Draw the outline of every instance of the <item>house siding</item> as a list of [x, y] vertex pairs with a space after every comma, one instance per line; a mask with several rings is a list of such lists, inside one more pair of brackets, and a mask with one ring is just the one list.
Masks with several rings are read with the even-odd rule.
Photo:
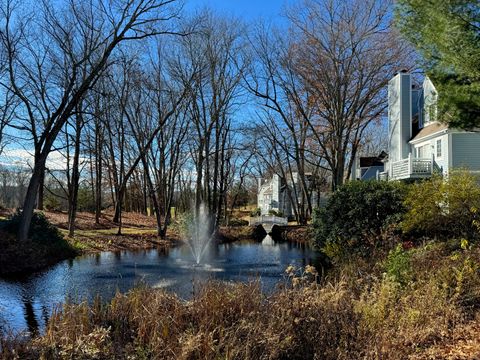
[[388, 108], [389, 126], [389, 161], [393, 162], [407, 158], [409, 153], [409, 149], [408, 142], [411, 137], [412, 96], [411, 91], [411, 79], [410, 74], [399, 73], [389, 82], [388, 93], [388, 100], [389, 104]]
[[[449, 146], [448, 144], [449, 138], [448, 134], [443, 134], [432, 139], [432, 145], [433, 153], [435, 161], [440, 168], [441, 166], [443, 174], [447, 174], [448, 173], [449, 165]], [[441, 139], [441, 157], [437, 157], [437, 141]]]
[[[421, 157], [430, 159], [433, 157], [436, 163], [442, 170], [443, 174], [447, 174], [449, 167], [449, 134], [438, 134], [440, 135], [431, 138], [425, 141], [419, 142], [412, 146], [411, 150], [414, 157], [418, 157], [415, 155], [417, 154], [416, 149], [425, 146], [426, 148], [426, 153]], [[437, 140], [441, 140], [441, 155], [439, 158], [437, 155]]]
[[[283, 180], [278, 174], [274, 174], [269, 180], [258, 179], [257, 206], [260, 208], [262, 215], [268, 215], [269, 211], [273, 210], [277, 212], [282, 212], [286, 216], [293, 216], [293, 210], [291, 200], [288, 194], [289, 190], [293, 198], [292, 200], [295, 201], [295, 195], [294, 188], [299, 189], [299, 180], [298, 173], [293, 172], [288, 181]], [[315, 205], [317, 201], [316, 195], [312, 195], [311, 201]], [[301, 194], [297, 194], [298, 197], [297, 202], [301, 202]]]
[[400, 96], [399, 89], [399, 82], [400, 84], [399, 75], [390, 80], [388, 88], [388, 107], [389, 129], [389, 156], [391, 161], [396, 161], [400, 159], [399, 147], [400, 131], [400, 111], [399, 100]]
[[[433, 84], [427, 76], [424, 81], [422, 88], [412, 88], [411, 74], [399, 73], [388, 82], [388, 115], [389, 133], [388, 144], [389, 154], [385, 169], [387, 174], [383, 173], [381, 179], [415, 179], [428, 177], [437, 170], [441, 169], [445, 176], [451, 168], [466, 168], [472, 171], [480, 173], [480, 132], [469, 132], [451, 129], [446, 125], [437, 122], [437, 104], [438, 94]], [[415, 160], [415, 158], [434, 160], [434, 166], [430, 167], [426, 161]], [[438, 141], [441, 141], [441, 151], [438, 151]]]
[[412, 107], [411, 75], [409, 74], [400, 74], [401, 80], [400, 84], [401, 88], [401, 93], [400, 104], [401, 108], [400, 117], [401, 124], [400, 145], [400, 149], [401, 159], [408, 158], [409, 154], [409, 150], [408, 142], [412, 136], [411, 131]]
[[451, 133], [452, 143], [452, 157], [451, 166], [454, 168], [467, 168], [473, 171], [480, 171], [480, 133], [466, 133]]
[[[428, 77], [426, 77], [423, 84], [424, 102], [423, 116], [424, 118], [424, 126], [433, 121], [436, 121], [437, 113], [436, 109], [437, 97], [437, 92], [434, 85]], [[430, 108], [435, 105], [435, 109]]]

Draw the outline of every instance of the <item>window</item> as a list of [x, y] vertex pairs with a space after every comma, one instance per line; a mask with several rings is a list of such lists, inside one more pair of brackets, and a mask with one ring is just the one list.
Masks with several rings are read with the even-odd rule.
[[442, 143], [441, 139], [440, 139], [436, 141], [436, 154], [437, 158], [441, 158], [442, 156]]
[[424, 107], [423, 111], [424, 119], [424, 125], [426, 125], [431, 122], [433, 122], [437, 120], [437, 111], [438, 95], [435, 90], [431, 90], [425, 95], [424, 100]]
[[428, 154], [427, 153], [428, 149], [428, 145], [424, 145], [416, 148], [416, 157], [419, 158], [428, 158]]

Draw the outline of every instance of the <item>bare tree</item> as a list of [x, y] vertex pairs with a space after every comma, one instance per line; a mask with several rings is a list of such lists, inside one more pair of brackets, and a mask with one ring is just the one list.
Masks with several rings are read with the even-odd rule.
[[190, 72], [195, 71], [187, 103], [189, 116], [192, 122], [191, 146], [191, 157], [194, 161], [196, 178], [195, 185], [195, 210], [197, 214], [202, 203], [207, 206], [212, 217], [212, 224], [214, 229], [218, 226], [224, 207], [225, 201], [229, 163], [232, 156], [231, 148], [233, 139], [232, 110], [238, 105], [237, 101], [241, 96], [240, 85], [245, 65], [241, 58], [242, 40], [242, 26], [237, 20], [221, 18], [210, 13], [205, 13], [203, 27], [196, 35], [183, 39], [177, 61], [178, 77], [182, 79], [188, 79]]
[[285, 203], [290, 205], [296, 220], [299, 224], [306, 224], [312, 213], [313, 208], [317, 206], [320, 190], [320, 186], [325, 175], [325, 162], [316, 144], [312, 139], [308, 126], [303, 122], [296, 120], [289, 122], [290, 126], [286, 126], [283, 121], [278, 121], [274, 115], [261, 114], [260, 124], [255, 127], [255, 141], [256, 155], [267, 167], [260, 172], [268, 172], [277, 174], [282, 181], [286, 195]]
[[[185, 147], [188, 124], [186, 115], [183, 108], [163, 126], [162, 131], [158, 134], [154, 144], [151, 149], [149, 159], [143, 166], [148, 170], [147, 177], [149, 184], [150, 197], [152, 201], [157, 221], [158, 235], [164, 238], [166, 235], [167, 228], [171, 220], [171, 209], [174, 203], [174, 197], [179, 174], [188, 157], [187, 156]], [[153, 169], [153, 176], [150, 171], [150, 165]], [[163, 215], [163, 226], [161, 219]]]
[[[84, 103], [80, 102], [77, 108], [77, 112], [75, 116], [74, 125], [74, 131], [72, 135], [73, 139], [72, 140], [74, 148], [73, 160], [71, 166], [71, 173], [67, 170], [68, 198], [68, 229], [70, 238], [74, 236], [75, 228], [75, 223], [77, 211], [78, 196], [80, 180], [80, 175], [81, 171], [80, 166], [81, 142], [81, 137], [85, 122], [82, 105]], [[67, 157], [67, 168], [70, 169], [70, 159]], [[71, 134], [67, 133], [67, 137]]]
[[292, 49], [288, 41], [279, 35], [266, 28], [259, 28], [252, 41], [253, 56], [257, 61], [252, 66], [245, 82], [250, 91], [258, 98], [261, 109], [258, 113], [260, 124], [256, 129], [257, 134], [261, 135], [256, 143], [258, 147], [257, 154], [268, 164], [267, 168], [271, 171], [277, 173], [284, 182], [290, 184], [285, 189], [296, 220], [305, 225], [312, 212], [315, 191], [318, 195], [318, 190], [314, 186], [316, 176], [325, 168], [330, 169], [324, 158], [324, 150], [319, 146], [310, 122], [315, 115], [315, 104], [311, 101], [291, 60], [292, 56]]
[[332, 188], [335, 189], [350, 176], [351, 169], [365, 131], [375, 121], [385, 115], [386, 107], [386, 86], [393, 73], [403, 68], [412, 66], [412, 53], [407, 44], [398, 35], [391, 22], [391, 2], [374, 0], [343, 2], [335, 0], [322, 1], [307, 0], [304, 7], [289, 16], [295, 36], [300, 40], [291, 42], [292, 52], [292, 65], [300, 78], [304, 89], [315, 108], [315, 116], [306, 118], [323, 151], [332, 172]]
[[400, 39], [391, 25], [389, 2], [374, 0], [361, 1], [319, 0], [307, 0], [289, 10], [290, 36], [278, 35], [273, 38], [269, 32], [261, 31], [252, 42], [259, 64], [248, 81], [250, 90], [262, 101], [262, 105], [272, 112], [289, 127], [293, 122], [301, 123], [309, 128], [309, 135], [318, 145], [319, 154], [324, 158], [331, 173], [332, 188], [336, 189], [348, 177], [362, 138], [368, 126], [386, 114], [386, 86], [391, 75], [398, 70], [409, 66], [410, 51], [406, 44]]
[[[148, 75], [141, 70], [136, 62], [122, 62], [123, 75], [116, 74], [118, 81], [112, 80], [112, 86], [115, 90], [118, 103], [117, 123], [121, 130], [115, 134], [109, 130], [110, 140], [119, 133], [121, 137], [119, 146], [112, 145], [110, 150], [112, 159], [110, 165], [114, 171], [115, 193], [115, 209], [114, 222], [119, 223], [119, 235], [121, 231], [121, 217], [123, 201], [129, 180], [141, 162], [147, 164], [146, 157], [152, 145], [164, 128], [165, 124], [172, 118], [176, 116], [179, 105], [183, 102], [189, 90], [191, 79], [179, 87], [175, 87], [172, 83], [162, 82], [156, 85], [155, 92], [161, 94], [161, 101], [157, 96], [153, 104], [148, 89], [142, 85], [148, 82]], [[114, 149], [118, 149], [120, 153], [119, 164], [119, 171], [116, 171], [116, 162], [113, 156]], [[129, 147], [132, 151], [125, 153], [125, 147]], [[129, 161], [125, 161], [128, 154], [132, 155]], [[129, 135], [133, 141], [125, 141]]]
[[80, 2], [72, 0], [59, 4], [44, 0], [36, 11], [36, 17], [26, 17], [24, 21], [15, 16], [15, 2], [8, 0], [2, 10], [4, 21], [0, 34], [0, 40], [6, 50], [9, 76], [8, 82], [4, 81], [2, 85], [13, 92], [21, 103], [25, 117], [17, 121], [15, 128], [30, 134], [34, 147], [34, 168], [23, 206], [23, 211], [17, 238], [22, 241], [27, 238], [38, 190], [44, 176], [46, 160], [61, 130], [70, 117], [75, 113], [78, 105], [109, 65], [115, 49], [124, 41], [142, 39], [153, 35], [173, 33], [171, 20], [177, 16], [179, 9], [177, 0], [127, 0], [119, 3], [99, 0]]
[[5, 148], [8, 144], [6, 133], [5, 134], [7, 128], [12, 121], [15, 111], [16, 105], [15, 100], [16, 100], [12, 93], [7, 89], [2, 96], [4, 96], [3, 100], [0, 104], [0, 156], [1, 156]]
[[105, 84], [102, 82], [97, 84], [97, 91], [94, 92], [91, 97], [91, 114], [93, 118], [90, 123], [91, 125], [87, 130], [85, 138], [88, 148], [90, 171], [90, 181], [95, 200], [95, 223], [99, 224], [102, 210], [103, 188], [103, 168], [104, 164], [103, 155], [104, 151], [105, 127], [102, 119], [108, 112], [108, 99], [104, 99], [104, 95], [106, 94]]

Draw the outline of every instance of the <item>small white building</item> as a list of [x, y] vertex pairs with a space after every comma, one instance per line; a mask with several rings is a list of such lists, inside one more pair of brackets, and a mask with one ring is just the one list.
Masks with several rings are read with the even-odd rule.
[[388, 91], [388, 119], [389, 125], [388, 156], [385, 160], [385, 166], [384, 171], [379, 173], [379, 178], [392, 180], [409, 179], [416, 179], [430, 177], [434, 171], [446, 175], [451, 168], [465, 168], [471, 171], [480, 171], [480, 133], [454, 129], [438, 121], [437, 107], [438, 93], [430, 79], [426, 76], [422, 87], [413, 87], [411, 74], [404, 72], [400, 72], [389, 82]]
[[290, 201], [288, 201], [288, 195], [285, 186], [285, 181], [282, 187], [282, 180], [278, 174], [274, 174], [270, 179], [258, 179], [257, 207], [261, 210], [261, 215], [268, 215], [270, 211], [274, 211], [278, 213], [282, 213], [285, 217], [291, 215], [291, 208]]
[[[294, 198], [297, 192], [297, 197], [296, 201], [300, 203], [302, 202], [299, 183], [299, 177], [297, 172], [293, 172], [287, 179], [283, 179], [277, 174], [272, 175], [272, 177], [268, 179], [258, 179], [257, 207], [261, 210], [261, 215], [268, 215], [271, 210], [281, 214], [283, 216], [289, 217], [294, 216], [294, 211], [288, 191], [290, 191], [291, 197]], [[311, 191], [311, 202], [314, 207], [318, 206], [319, 199], [316, 191]], [[311, 180], [312, 174], [306, 174], [307, 187], [309, 185]]]

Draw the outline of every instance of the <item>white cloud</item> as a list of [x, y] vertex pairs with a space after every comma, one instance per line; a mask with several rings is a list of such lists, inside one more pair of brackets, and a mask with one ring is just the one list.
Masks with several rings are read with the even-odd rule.
[[[6, 148], [0, 157], [0, 165], [7, 167], [20, 167], [28, 169], [32, 169], [34, 161], [33, 153], [27, 150], [18, 148], [13, 148], [9, 147], [11, 148]], [[66, 170], [66, 157], [59, 151], [52, 151], [49, 155], [46, 164], [47, 168], [53, 171]]]

